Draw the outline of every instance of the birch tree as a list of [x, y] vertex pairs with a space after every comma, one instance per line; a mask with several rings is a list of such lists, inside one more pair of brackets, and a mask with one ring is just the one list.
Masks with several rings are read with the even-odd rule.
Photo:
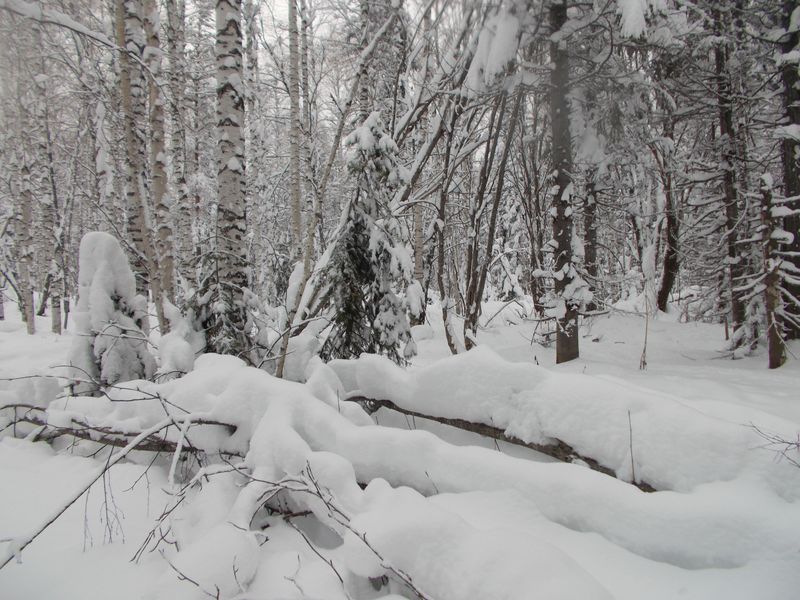
[[241, 0], [216, 0], [216, 42], [215, 47], [217, 82], [217, 202], [216, 247], [210, 266], [213, 271], [211, 275], [212, 299], [206, 310], [207, 346], [210, 351], [246, 356], [249, 346], [246, 325], [245, 291], [248, 284], [246, 249], [246, 217], [244, 135], [245, 100], [243, 71], [242, 6]]

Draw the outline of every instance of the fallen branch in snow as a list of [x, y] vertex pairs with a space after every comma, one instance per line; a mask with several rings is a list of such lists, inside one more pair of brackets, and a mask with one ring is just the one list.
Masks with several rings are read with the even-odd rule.
[[78, 488], [61, 506], [56, 509], [32, 532], [11, 541], [4, 552], [0, 556], [0, 569], [6, 566], [13, 558], [18, 556], [24, 549], [55, 521], [86, 492], [97, 481], [113, 466], [125, 457], [147, 439], [172, 425], [172, 419], [166, 419], [143, 431], [129, 442], [117, 453], [109, 457], [108, 461], [87, 478]]
[[[140, 436], [140, 432], [128, 432], [117, 430], [111, 427], [93, 425], [72, 417], [69, 426], [53, 426], [48, 423], [45, 409], [28, 404], [18, 404], [0, 405], [0, 410], [11, 409], [15, 410], [15, 415], [6, 427], [21, 423], [27, 423], [44, 428], [35, 434], [33, 441], [45, 441], [49, 442], [61, 436], [70, 436], [104, 445], [123, 448], [127, 446], [131, 440]], [[192, 453], [202, 452], [202, 450], [184, 441], [174, 442], [165, 438], [154, 435], [148, 435], [137, 444], [136, 450], [142, 451], [175, 453], [177, 451]], [[229, 434], [233, 434], [237, 428], [233, 425], [208, 419], [191, 420], [190, 425], [211, 425], [223, 427], [228, 429]], [[176, 418], [170, 417], [169, 426], [177, 426]], [[16, 414], [16, 410], [25, 410], [21, 415]]]
[[[360, 403], [368, 412], [373, 413], [382, 407], [410, 416], [429, 420], [512, 444], [530, 449], [568, 463], [582, 463], [595, 471], [617, 478], [616, 472], [600, 464], [596, 459], [581, 455], [572, 446], [561, 440], [555, 438], [551, 444], [540, 444], [524, 441], [511, 435], [507, 435], [502, 429], [483, 423], [478, 423], [456, 418], [448, 418], [425, 414], [400, 407], [390, 400], [367, 398], [363, 396], [350, 396], [345, 400]], [[633, 485], [646, 492], [653, 492], [657, 489], [645, 481], [633, 481]]]

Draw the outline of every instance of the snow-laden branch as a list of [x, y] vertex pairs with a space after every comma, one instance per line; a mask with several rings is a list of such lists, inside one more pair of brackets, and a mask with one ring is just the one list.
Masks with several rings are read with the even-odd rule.
[[[358, 402], [373, 412], [381, 408], [385, 408], [409, 416], [433, 421], [494, 439], [530, 449], [567, 463], [573, 463], [584, 464], [593, 470], [617, 478], [616, 473], [611, 469], [602, 465], [594, 458], [580, 454], [573, 447], [559, 439], [553, 439], [549, 442], [537, 443], [524, 441], [510, 434], [506, 434], [504, 430], [484, 423], [474, 422], [459, 418], [449, 418], [426, 414], [399, 406], [390, 400], [368, 398], [358, 395], [348, 397], [347, 401]], [[633, 480], [633, 484], [643, 491], [650, 492], [656, 491], [654, 487], [646, 482]]]
[[119, 47], [110, 39], [102, 33], [92, 30], [64, 14], [54, 10], [44, 8], [39, 4], [30, 3], [23, 0], [0, 0], [0, 10], [5, 10], [19, 16], [33, 20], [40, 23], [58, 26], [72, 31], [88, 38], [104, 46], [114, 50], [125, 51], [125, 49]]

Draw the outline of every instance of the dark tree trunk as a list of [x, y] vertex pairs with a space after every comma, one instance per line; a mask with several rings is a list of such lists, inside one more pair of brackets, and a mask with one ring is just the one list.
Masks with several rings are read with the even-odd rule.
[[771, 214], [772, 196], [771, 181], [762, 180], [761, 229], [764, 271], [765, 275], [764, 284], [764, 293], [767, 328], [768, 366], [771, 370], [780, 367], [785, 361], [785, 350], [783, 338], [780, 330], [781, 326], [776, 317], [776, 313], [781, 303], [780, 293], [781, 280], [778, 261], [773, 261], [777, 245], [772, 235], [776, 228]]
[[[679, 230], [679, 210], [676, 193], [674, 187], [673, 172], [672, 147], [662, 153], [662, 168], [665, 199], [666, 227], [666, 243], [665, 247], [662, 277], [657, 296], [657, 306], [659, 311], [666, 312], [669, 299], [677, 277], [679, 268], [678, 242]], [[670, 140], [674, 140], [674, 124], [670, 116], [664, 126], [664, 136]]]
[[[486, 142], [486, 147], [480, 173], [477, 192], [471, 203], [470, 214], [470, 242], [468, 248], [466, 276], [467, 276], [464, 325], [465, 347], [468, 351], [475, 346], [474, 337], [477, 330], [477, 324], [481, 308], [481, 298], [478, 294], [481, 267], [480, 258], [480, 228], [482, 215], [484, 211], [484, 202], [500, 136], [500, 128], [506, 108], [506, 95], [502, 94], [499, 100], [493, 106], [489, 124], [489, 136]], [[491, 249], [489, 249], [485, 264], [490, 260]]]
[[[596, 182], [597, 170], [593, 167], [588, 174], [588, 179], [586, 197], [584, 208], [585, 251], [585, 268], [592, 291], [595, 292], [597, 288], [598, 270], [598, 266], [597, 262], [598, 258], [597, 247], [598, 242], [597, 221]], [[597, 304], [593, 301], [587, 306], [587, 310], [594, 310]]]
[[[737, 285], [741, 285], [744, 274], [744, 266], [737, 247], [737, 230], [740, 218], [738, 193], [736, 185], [735, 167], [736, 163], [736, 135], [734, 124], [733, 94], [728, 69], [729, 48], [724, 39], [715, 47], [715, 63], [717, 83], [717, 96], [720, 124], [720, 142], [722, 149], [721, 164], [723, 171], [723, 200], [725, 207], [727, 254], [731, 300], [731, 318], [735, 343], [738, 345], [736, 333], [743, 325], [745, 320], [745, 308], [739, 292], [735, 291]], [[723, 36], [722, 17], [717, 10], [715, 16], [718, 35]]]
[[[781, 71], [784, 88], [784, 107], [787, 125], [800, 125], [800, 92], [798, 78], [798, 67], [794, 62], [786, 61], [783, 65]], [[786, 197], [800, 197], [800, 166], [797, 159], [800, 146], [797, 140], [786, 136], [783, 141], [782, 153], [784, 193]], [[783, 229], [795, 235], [792, 244], [783, 244], [781, 250], [793, 254], [783, 257], [800, 269], [800, 215], [795, 214], [784, 218]], [[795, 49], [800, 43], [800, 33], [795, 31], [785, 35], [781, 43], [781, 51], [786, 54]], [[787, 339], [800, 339], [800, 327], [786, 319], [782, 324]], [[783, 25], [788, 31], [792, 12], [796, 6], [796, 0], [784, 0]], [[792, 316], [795, 323], [800, 321], [800, 308], [788, 301], [784, 309]], [[787, 291], [796, 298], [800, 298], [800, 285], [786, 283]], [[800, 201], [795, 201], [790, 205], [795, 208], [800, 207]]]
[[[517, 92], [503, 150], [497, 172], [497, 180], [494, 192], [484, 258], [475, 274], [476, 284], [473, 290], [472, 302], [467, 304], [471, 307], [467, 313], [467, 321], [465, 321], [465, 345], [468, 350], [474, 345], [473, 340], [477, 333], [478, 319], [480, 315], [481, 303], [486, 282], [489, 266], [492, 260], [492, 252], [494, 243], [498, 210], [502, 196], [508, 158], [511, 150], [523, 97], [522, 93]], [[498, 121], [498, 138], [499, 136], [500, 125]], [[501, 118], [505, 110], [501, 109]], [[472, 335], [467, 335], [468, 328]], [[506, 104], [504, 99], [503, 109]]]
[[452, 140], [454, 128], [458, 118], [459, 112], [458, 108], [454, 108], [446, 138], [442, 183], [439, 195], [439, 201], [436, 228], [438, 245], [437, 262], [437, 281], [440, 295], [443, 321], [445, 330], [445, 335], [448, 346], [452, 354], [457, 354], [459, 349], [452, 326], [451, 313], [455, 308], [453, 298], [448, 295], [445, 284], [445, 231], [446, 207], [448, 196], [448, 189], [451, 181], [450, 162]]
[[[578, 320], [578, 306], [569, 298], [564, 298], [565, 292], [574, 278], [572, 266], [572, 241], [573, 225], [570, 196], [567, 189], [571, 186], [572, 152], [569, 119], [568, 95], [569, 91], [569, 57], [567, 49], [556, 42], [550, 42], [550, 58], [554, 66], [551, 72], [550, 108], [551, 118], [553, 167], [556, 173], [555, 184], [557, 190], [553, 199], [553, 236], [556, 243], [554, 271], [559, 276], [555, 278], [555, 294], [559, 300], [563, 299], [565, 307], [564, 314], [558, 318], [558, 330], [556, 340], [556, 362], [561, 363], [576, 359], [579, 355]], [[567, 21], [567, 2], [552, 3], [549, 10], [549, 18], [552, 33], [558, 32]]]

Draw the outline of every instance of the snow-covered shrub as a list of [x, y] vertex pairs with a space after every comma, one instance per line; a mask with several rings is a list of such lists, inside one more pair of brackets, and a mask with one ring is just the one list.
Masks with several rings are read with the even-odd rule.
[[76, 333], [69, 353], [70, 375], [74, 379], [73, 392], [83, 394], [97, 391], [98, 385], [112, 385], [119, 382], [151, 377], [155, 370], [155, 361], [149, 350], [147, 337], [143, 330], [147, 319], [146, 300], [136, 294], [135, 279], [123, 250], [113, 236], [100, 232], [90, 232], [82, 238], [79, 253], [79, 296], [75, 317]]
[[345, 144], [350, 147], [348, 170], [358, 181], [356, 196], [348, 203], [334, 242], [334, 249], [325, 270], [328, 290], [324, 301], [334, 307], [333, 328], [321, 350], [323, 359], [356, 357], [365, 352], [383, 354], [400, 363], [414, 353], [405, 301], [394, 292], [393, 286], [397, 284], [406, 289], [411, 283], [411, 261], [406, 249], [394, 240], [397, 225], [388, 213], [389, 194], [404, 179], [402, 168], [396, 162], [397, 146], [385, 131], [378, 112], [373, 112], [362, 125], [346, 138]]
[[205, 337], [203, 333], [195, 328], [191, 316], [184, 316], [178, 308], [165, 301], [164, 312], [170, 324], [170, 331], [161, 337], [158, 344], [159, 348], [160, 366], [158, 372], [159, 381], [175, 378], [192, 370], [194, 366], [195, 357], [205, 348]]

